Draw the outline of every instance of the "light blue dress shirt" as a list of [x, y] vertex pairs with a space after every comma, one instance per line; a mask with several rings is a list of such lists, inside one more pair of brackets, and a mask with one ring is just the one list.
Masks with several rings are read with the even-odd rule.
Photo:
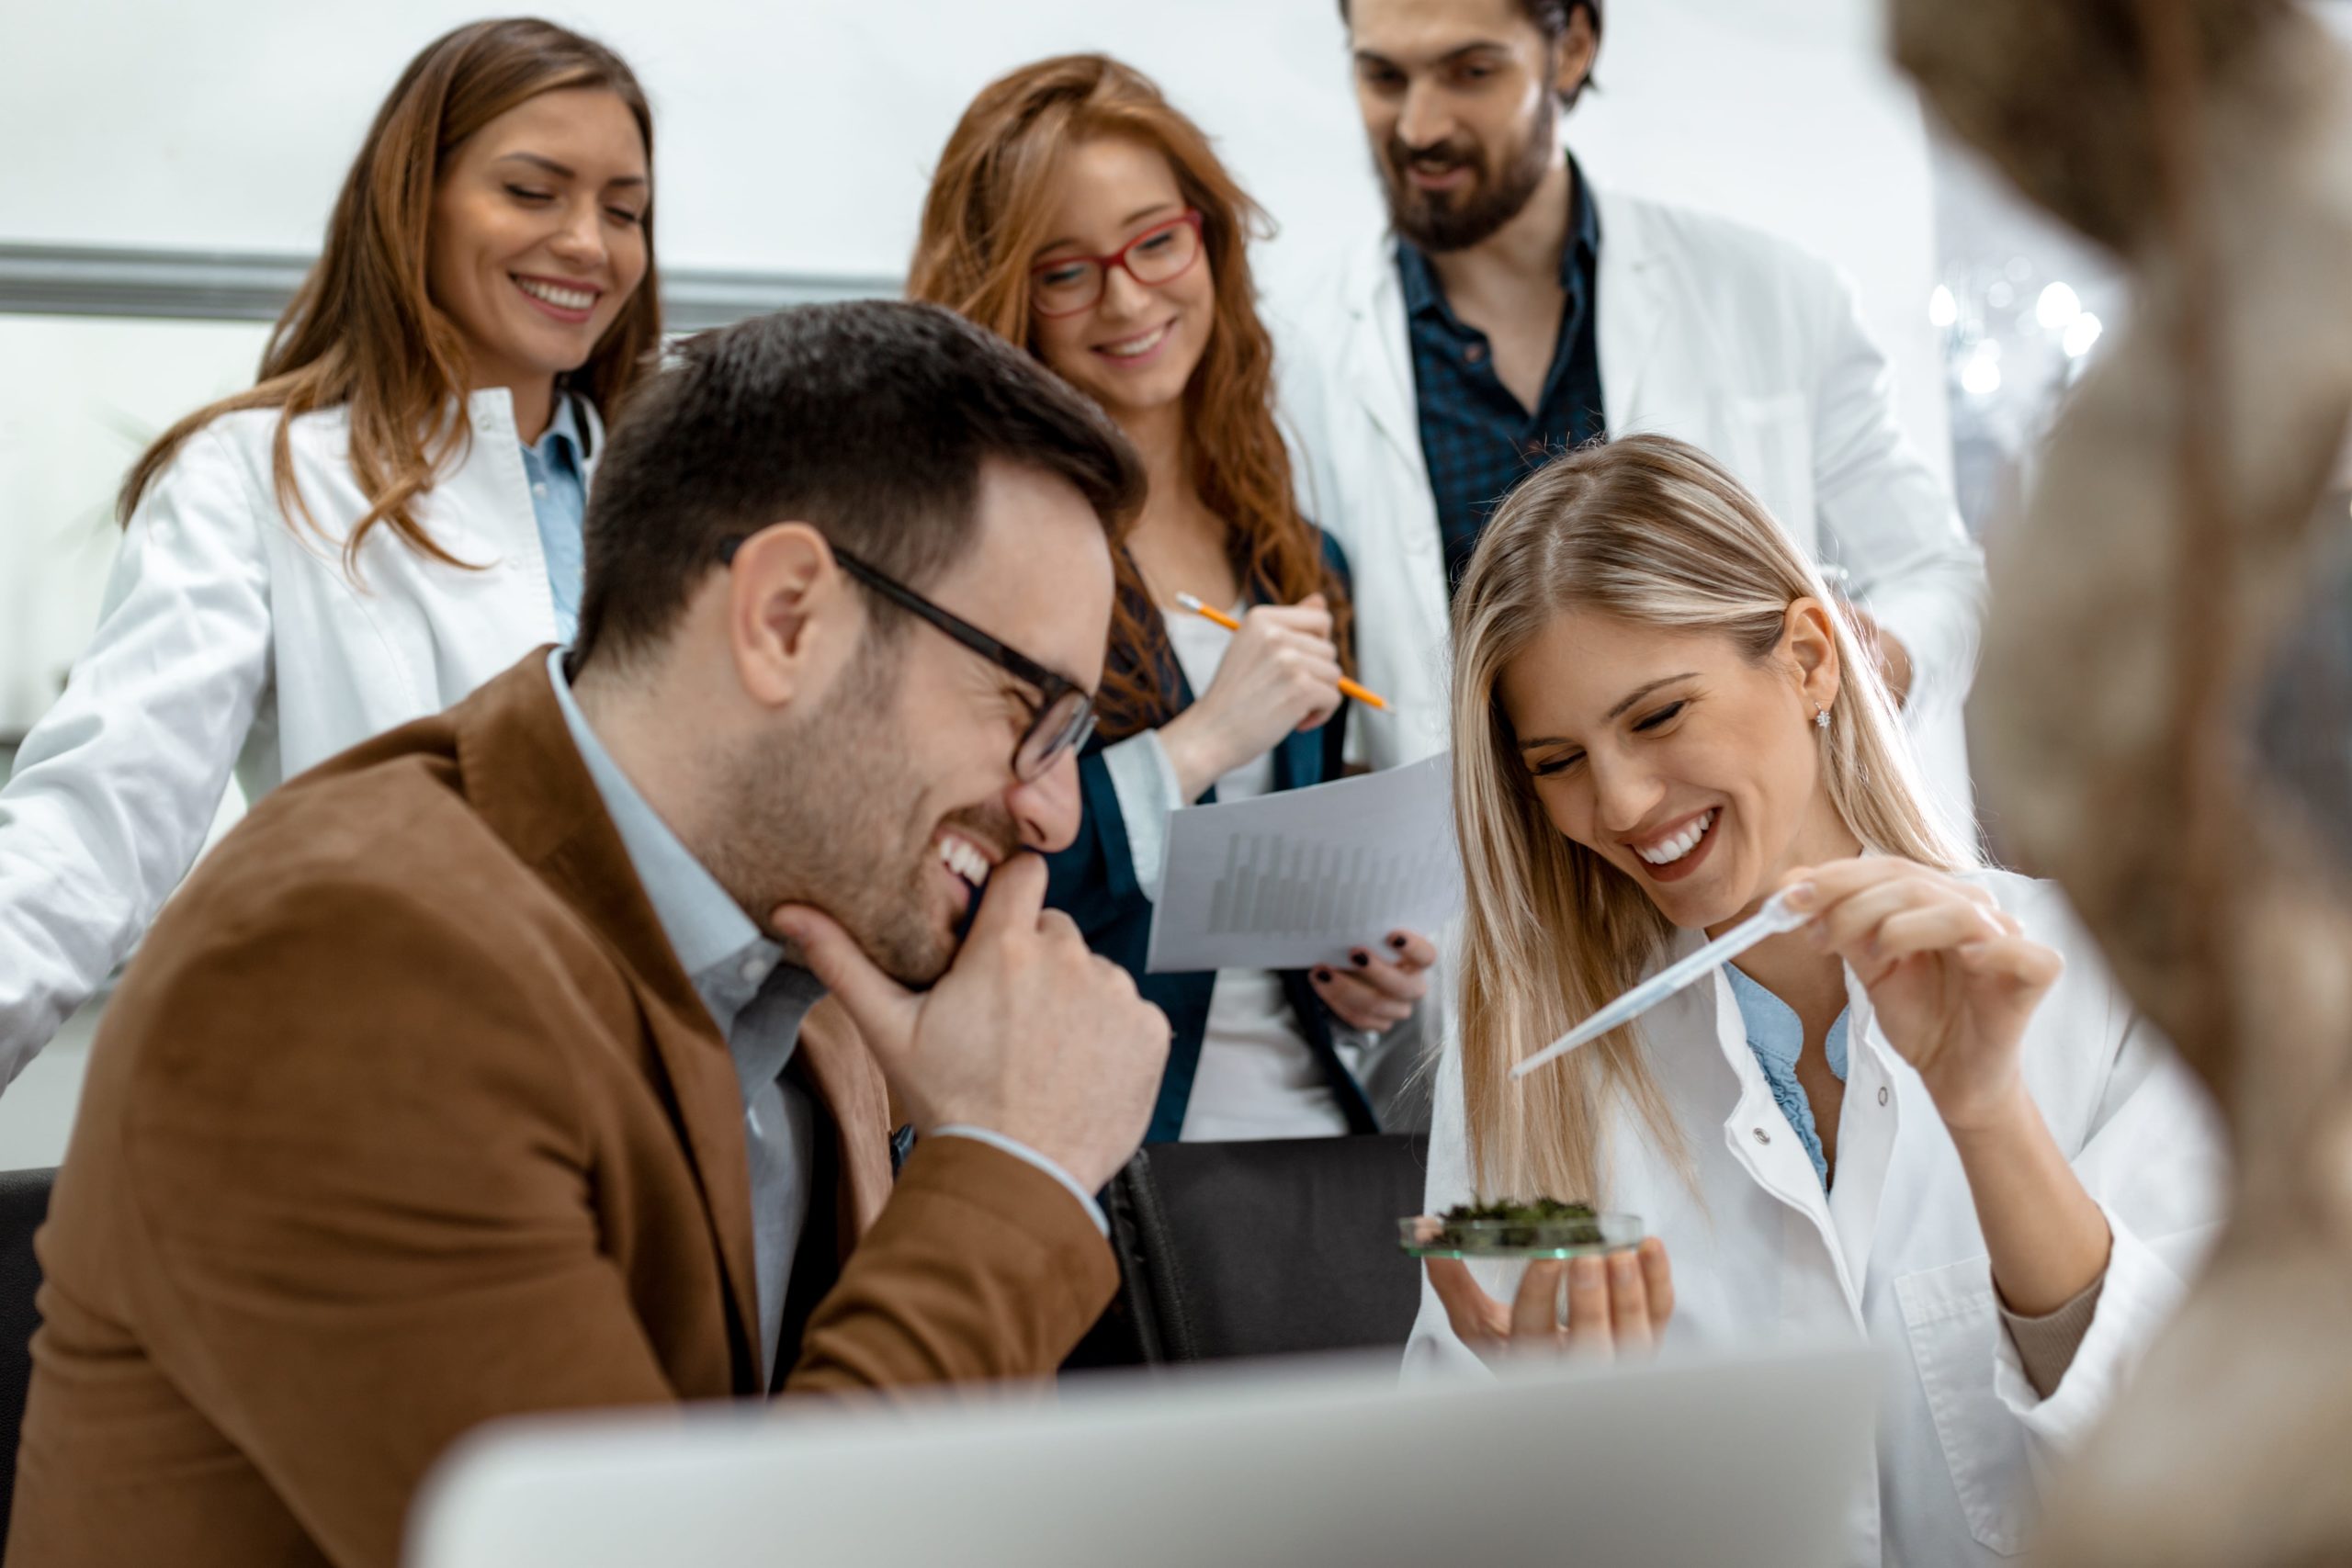
[[[807, 1221], [813, 1178], [814, 1108], [805, 1089], [783, 1077], [808, 1012], [825, 993], [809, 972], [784, 962], [783, 950], [766, 937], [641, 795], [595, 735], [570, 690], [560, 648], [548, 654], [548, 671], [568, 728], [672, 947], [729, 1045], [744, 1105], [754, 1239], [754, 1267], [763, 1383], [773, 1385], [789, 1273]], [[1107, 1223], [1094, 1199], [1056, 1163], [1022, 1143], [989, 1129], [956, 1124], [934, 1129], [932, 1136], [966, 1136], [995, 1146], [1053, 1177], [1084, 1206], [1096, 1225], [1107, 1235]]]
[[584, 444], [572, 395], [565, 392], [558, 396], [554, 418], [537, 444], [523, 446], [522, 453], [553, 602], [559, 642], [569, 646], [575, 638], [584, 576], [584, 513], [586, 502]]
[[783, 962], [783, 956], [639, 793], [591, 728], [562, 676], [560, 650], [548, 656], [550, 679], [568, 728], [668, 940], [729, 1047], [745, 1108], [763, 1378], [772, 1383], [790, 1269], [808, 1215], [813, 1173], [814, 1108], [802, 1086], [783, 1078], [807, 1013], [824, 992], [813, 975]]
[[[1787, 1004], [1732, 964], [1724, 969], [1733, 988], [1750, 1050], [1763, 1070], [1775, 1099], [1800, 1140], [1826, 1190], [1828, 1179], [1826, 1159], [1809, 1101], [1796, 1076], [1795, 1066], [1804, 1043], [1802, 1021]], [[1841, 1084], [1848, 1077], [1848, 1013], [1842, 1011], [1832, 1024], [1826, 1038], [1825, 1048], [1831, 1072]]]

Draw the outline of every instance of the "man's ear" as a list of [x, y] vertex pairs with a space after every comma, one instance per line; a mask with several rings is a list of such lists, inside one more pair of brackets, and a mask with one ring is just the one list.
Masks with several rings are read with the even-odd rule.
[[1786, 613], [1781, 651], [1794, 668], [1800, 691], [1812, 709], [1826, 710], [1833, 705], [1842, 685], [1842, 669], [1835, 629], [1835, 611], [1820, 600], [1808, 597], [1794, 601]]
[[762, 529], [737, 547], [729, 569], [724, 618], [732, 660], [745, 694], [763, 707], [785, 707], [824, 690], [851, 655], [862, 632], [863, 612], [852, 584], [820, 532], [806, 523], [786, 522]]
[[1558, 58], [1555, 73], [1555, 88], [1564, 107], [1573, 107], [1590, 81], [1600, 45], [1600, 34], [1591, 10], [1584, 5], [1572, 5], [1566, 31], [1557, 45]]

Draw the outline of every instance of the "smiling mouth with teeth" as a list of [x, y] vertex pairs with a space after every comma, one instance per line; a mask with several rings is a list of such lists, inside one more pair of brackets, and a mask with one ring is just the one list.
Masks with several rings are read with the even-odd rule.
[[991, 869], [990, 863], [977, 848], [960, 837], [946, 833], [937, 840], [934, 848], [940, 861], [952, 873], [966, 882], [977, 892], [985, 886]]
[[563, 310], [584, 310], [592, 309], [598, 296], [596, 290], [568, 288], [540, 280], [518, 276], [513, 279], [522, 291]]
[[1720, 808], [1712, 808], [1672, 837], [1651, 845], [1636, 847], [1634, 852], [1647, 864], [1659, 868], [1678, 863], [1696, 848], [1719, 816]]
[[1099, 345], [1099, 351], [1113, 358], [1138, 357], [1157, 348], [1173, 328], [1172, 321], [1146, 333], [1116, 343]]

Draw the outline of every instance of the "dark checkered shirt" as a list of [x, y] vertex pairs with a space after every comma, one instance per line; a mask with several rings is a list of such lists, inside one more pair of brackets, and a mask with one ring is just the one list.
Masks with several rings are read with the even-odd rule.
[[1595, 327], [1599, 223], [1584, 178], [1571, 158], [1570, 233], [1560, 262], [1560, 280], [1566, 296], [1557, 342], [1541, 397], [1532, 414], [1502, 384], [1493, 369], [1490, 340], [1453, 313], [1429, 259], [1408, 242], [1399, 240], [1397, 264], [1406, 305], [1421, 440], [1441, 528], [1449, 591], [1460, 581], [1485, 524], [1510, 489], [1545, 457], [1606, 434]]

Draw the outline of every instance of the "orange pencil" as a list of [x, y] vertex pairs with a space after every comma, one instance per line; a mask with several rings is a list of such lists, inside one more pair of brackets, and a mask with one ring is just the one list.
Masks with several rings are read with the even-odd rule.
[[[1180, 592], [1176, 595], [1179, 605], [1230, 631], [1240, 631], [1240, 623], [1228, 615], [1207, 605], [1197, 597], [1187, 592]], [[1338, 683], [1340, 691], [1347, 696], [1372, 708], [1385, 710], [1387, 705], [1384, 699], [1351, 680], [1343, 677]]]

